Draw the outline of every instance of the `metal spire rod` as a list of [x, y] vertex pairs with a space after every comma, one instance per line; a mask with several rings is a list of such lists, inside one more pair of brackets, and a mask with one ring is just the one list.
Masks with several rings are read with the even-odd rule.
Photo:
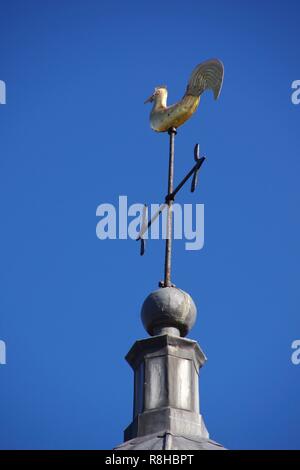
[[173, 198], [171, 196], [173, 192], [174, 178], [174, 150], [175, 136], [177, 132], [176, 128], [171, 127], [168, 132], [170, 137], [169, 148], [169, 160], [168, 183], [168, 192], [167, 199], [168, 209], [167, 222], [166, 239], [165, 254], [164, 277], [164, 287], [171, 287], [171, 266], [172, 244], [172, 238], [173, 226], [172, 222], [173, 218], [172, 206], [173, 202]]

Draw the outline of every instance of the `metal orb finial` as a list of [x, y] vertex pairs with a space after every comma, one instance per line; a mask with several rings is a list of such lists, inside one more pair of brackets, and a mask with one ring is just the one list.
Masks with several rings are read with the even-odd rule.
[[197, 310], [194, 302], [190, 295], [182, 290], [175, 287], [165, 287], [152, 292], [144, 301], [141, 312], [141, 316], [143, 324], [147, 332], [152, 336], [164, 334], [170, 334], [174, 336], [186, 336], [193, 326], [196, 320]]

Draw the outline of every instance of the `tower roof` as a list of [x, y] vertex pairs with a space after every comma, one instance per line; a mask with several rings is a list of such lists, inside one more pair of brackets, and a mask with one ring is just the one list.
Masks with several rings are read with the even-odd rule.
[[163, 432], [134, 438], [116, 447], [115, 450], [186, 450], [226, 450], [223, 446], [210, 439], [195, 437], [191, 438], [174, 434], [170, 432]]

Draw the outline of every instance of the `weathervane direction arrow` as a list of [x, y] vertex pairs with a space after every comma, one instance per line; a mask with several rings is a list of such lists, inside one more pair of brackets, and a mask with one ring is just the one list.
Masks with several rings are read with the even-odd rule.
[[143, 236], [148, 230], [155, 221], [160, 215], [168, 206], [168, 199], [175, 199], [176, 195], [193, 174], [193, 177], [191, 187], [191, 192], [195, 191], [198, 181], [198, 173], [202, 164], [207, 157], [199, 157], [199, 144], [196, 144], [195, 147], [194, 152], [196, 163], [190, 171], [178, 185], [173, 192], [165, 197], [166, 202], [161, 204], [159, 208], [148, 222], [146, 222], [145, 215], [145, 211], [143, 211], [142, 219], [141, 230], [137, 239], [138, 240], [142, 240]]

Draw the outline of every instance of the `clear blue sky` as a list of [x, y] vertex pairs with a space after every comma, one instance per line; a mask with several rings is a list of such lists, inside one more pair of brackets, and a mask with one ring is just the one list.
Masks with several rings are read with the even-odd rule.
[[231, 448], [300, 448], [299, 425], [300, 366], [291, 364], [291, 342], [300, 338], [300, 302], [299, 137], [300, 107], [291, 104], [291, 82], [300, 78], [299, 31], [299, 1], [151, 1], [29, 1], [3, 0], [1, 4], [0, 59], [0, 79], [7, 83], [7, 104], [0, 107], [0, 212], [1, 216], [0, 277], [0, 338], [7, 343], [7, 365], [0, 367], [0, 448], [111, 448], [122, 441], [122, 430], [131, 422], [133, 375], [123, 358], [135, 340], [146, 337], [139, 315], [141, 304], [162, 277], [163, 241], [150, 241], [146, 256], [140, 259], [135, 241], [100, 241], [96, 236], [96, 207], [103, 202], [116, 203], [120, 194], [128, 195], [129, 202], [159, 202], [166, 191], [168, 136], [155, 134], [149, 127], [149, 108], [142, 104], [156, 84], [167, 83], [171, 102], [181, 97], [192, 68], [209, 57], [220, 57], [225, 65], [225, 82], [219, 102], [206, 93], [196, 115], [178, 133], [176, 145], [176, 180], [191, 167], [193, 144], [199, 141], [208, 158], [195, 196], [184, 190], [180, 201], [205, 203], [205, 247], [199, 252], [184, 251], [184, 241], [175, 241], [174, 283], [192, 294], [199, 311], [198, 322], [189, 336], [199, 342], [209, 359], [200, 376], [202, 411], [212, 438]]

